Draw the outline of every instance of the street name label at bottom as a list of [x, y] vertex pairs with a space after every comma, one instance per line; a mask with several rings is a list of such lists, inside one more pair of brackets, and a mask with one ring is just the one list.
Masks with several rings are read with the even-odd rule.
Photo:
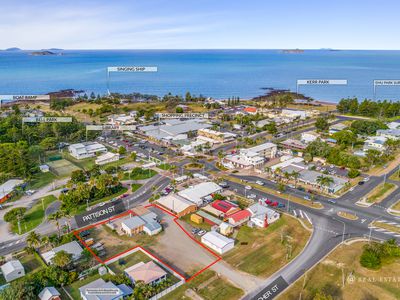
[[282, 276], [280, 276], [272, 283], [265, 288], [253, 298], [251, 299], [254, 300], [269, 300], [273, 299], [284, 290], [288, 287], [288, 284]]

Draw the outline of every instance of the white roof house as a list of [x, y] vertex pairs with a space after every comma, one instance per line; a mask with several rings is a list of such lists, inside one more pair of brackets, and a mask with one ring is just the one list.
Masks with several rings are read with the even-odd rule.
[[398, 140], [400, 139], [400, 129], [389, 129], [385, 130], [377, 130], [377, 133], [375, 133], [379, 136], [384, 137], [389, 139]]
[[7, 197], [16, 187], [20, 185], [24, 182], [23, 180], [15, 179], [11, 179], [0, 185], [0, 200], [3, 200], [3, 198]]
[[226, 237], [214, 231], [207, 232], [207, 233], [201, 237], [201, 242], [218, 253], [223, 254], [234, 248], [234, 240]]
[[[81, 298], [85, 300], [119, 300], [131, 294], [132, 294], [132, 289], [124, 284], [116, 285], [110, 281], [107, 282], [100, 278], [96, 280], [91, 282], [90, 283], [79, 288]], [[117, 294], [107, 295], [96, 295], [92, 293], [87, 292], [88, 289], [111, 289], [117, 291]]]
[[61, 251], [64, 251], [72, 255], [73, 260], [75, 260], [79, 259], [83, 250], [82, 248], [77, 241], [72, 241], [72, 242], [64, 244], [42, 254], [43, 259], [45, 260], [47, 264], [51, 264], [55, 254]]
[[95, 142], [84, 142], [86, 143], [81, 143], [73, 144], [68, 147], [68, 149], [71, 155], [72, 156], [77, 159], [82, 159], [86, 158], [93, 157], [98, 153], [103, 153], [107, 152], [107, 148], [103, 145], [99, 143]]
[[23, 266], [19, 260], [11, 260], [4, 264], [0, 267], [3, 275], [6, 281], [9, 282], [16, 279], [24, 276], [25, 275], [25, 271]]
[[97, 158], [95, 161], [95, 164], [98, 165], [103, 165], [112, 162], [117, 161], [120, 159], [120, 155], [118, 153], [106, 152], [106, 153], [99, 156]]
[[277, 150], [277, 145], [273, 143], [267, 142], [250, 148], [242, 149], [241, 148], [241, 153], [251, 152], [256, 153], [256, 154], [266, 158], [273, 158], [276, 156]]
[[311, 132], [305, 132], [301, 134], [301, 141], [308, 144], [309, 143], [310, 143], [318, 139], [319, 135], [319, 134]]
[[389, 129], [400, 129], [400, 122], [398, 121], [394, 121], [396, 122], [392, 122], [385, 124], [387, 125]]
[[39, 294], [38, 296], [40, 300], [53, 300], [60, 299], [60, 294], [56, 288], [52, 287], [45, 287]]
[[179, 192], [178, 191], [178, 195], [194, 203], [198, 206], [202, 205], [203, 204], [203, 200], [205, 197], [210, 195], [214, 193], [220, 192], [222, 189], [219, 185], [213, 182], [204, 182], [193, 186]]

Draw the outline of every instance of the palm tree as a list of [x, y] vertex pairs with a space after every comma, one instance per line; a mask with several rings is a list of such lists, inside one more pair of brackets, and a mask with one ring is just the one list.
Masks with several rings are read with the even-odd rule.
[[37, 248], [40, 247], [41, 243], [41, 238], [39, 234], [34, 231], [31, 231], [28, 235], [26, 239], [26, 241], [29, 247]]
[[60, 210], [48, 216], [48, 220], [52, 221], [56, 224], [58, 232], [58, 237], [60, 237], [61, 236], [59, 220], [65, 216], [67, 214], [64, 211]]
[[291, 173], [291, 177], [294, 179], [295, 183], [295, 187], [297, 187], [298, 179], [300, 176], [300, 172], [296, 171], [293, 170]]
[[323, 187], [329, 187], [334, 181], [332, 177], [320, 175], [320, 176], [317, 177], [316, 181], [320, 186], [322, 191]]

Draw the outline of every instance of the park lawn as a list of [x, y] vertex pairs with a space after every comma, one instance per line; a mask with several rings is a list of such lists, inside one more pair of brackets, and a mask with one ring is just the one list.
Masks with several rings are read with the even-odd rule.
[[28, 183], [27, 187], [26, 188], [27, 190], [31, 189], [35, 190], [47, 185], [51, 183], [58, 178], [57, 177], [57, 176], [51, 172], [44, 172], [46, 173], [39, 172], [41, 173], [36, 173]]
[[143, 180], [151, 178], [157, 174], [157, 172], [151, 169], [146, 170], [144, 169], [139, 170], [136, 174], [131, 174], [133, 175], [129, 176], [129, 179], [134, 180]]
[[[266, 228], [250, 228], [246, 226], [241, 227], [236, 237], [236, 243], [235, 248], [223, 256], [225, 261], [234, 267], [240, 270], [253, 275], [265, 277], [271, 275], [285, 265], [302, 251], [306, 244], [310, 236], [310, 232], [304, 228], [296, 218], [286, 215], [282, 215], [280, 219]], [[290, 260], [285, 257], [288, 253], [289, 245], [292, 247]], [[286, 236], [284, 244], [281, 240], [282, 235]]]
[[138, 190], [142, 185], [143, 184], [134, 183], [132, 184], [131, 185], [131, 191], [134, 192]]
[[[23, 234], [34, 229], [44, 221], [45, 213], [46, 208], [53, 202], [57, 200], [56, 196], [50, 195], [38, 200], [30, 209], [26, 211], [23, 218], [20, 223], [21, 230], [21, 234]], [[11, 225], [12, 232], [19, 234], [18, 223], [16, 219], [15, 222], [12, 222]]]
[[[128, 189], [124, 187], [120, 190], [120, 191], [116, 193], [106, 197], [90, 202], [89, 201], [89, 206], [92, 206], [102, 202], [106, 202], [127, 192]], [[87, 207], [87, 206], [86, 202], [85, 204], [82, 204], [76, 207], [72, 210], [71, 214], [75, 215], [78, 214], [85, 212]]]
[[94, 274], [94, 275], [86, 277], [85, 279], [76, 281], [70, 285], [65, 288], [66, 290], [69, 294], [75, 300], [80, 300], [81, 298], [79, 288], [90, 283], [91, 282], [96, 280], [100, 278], [101, 277], [98, 273]]
[[[306, 277], [302, 277], [277, 298], [279, 300], [293, 300], [302, 299], [314, 299], [315, 292], [324, 290], [327, 297], [318, 299], [327, 299], [331, 296], [333, 297], [328, 299], [376, 299], [383, 300], [400, 299], [400, 289], [398, 281], [398, 271], [400, 267], [400, 258], [389, 264], [384, 264], [380, 270], [370, 270], [361, 266], [359, 262], [363, 247], [367, 242], [358, 242], [348, 245], [346, 244], [337, 248], [322, 261], [306, 273]], [[354, 281], [345, 280], [344, 285], [342, 280], [348, 278], [349, 275]], [[393, 279], [391, 281], [384, 279]]]
[[163, 170], [169, 170], [173, 167], [172, 165], [167, 163], [164, 163], [157, 166], [157, 167]]
[[375, 203], [380, 202], [386, 198], [388, 196], [396, 189], [396, 185], [395, 184], [386, 182], [385, 184], [381, 184], [375, 187], [367, 196], [367, 202], [371, 203]]
[[115, 273], [123, 273], [125, 269], [134, 265], [140, 262], [142, 262], [146, 263], [152, 260], [145, 254], [140, 250], [138, 250], [138, 251], [120, 259], [108, 265], [109, 268]]
[[185, 295], [185, 291], [189, 289], [193, 290], [205, 300], [233, 300], [240, 299], [243, 294], [242, 290], [234, 286], [223, 278], [217, 276], [216, 272], [209, 269], [199, 275], [189, 282], [184, 284], [160, 299], [165, 300], [188, 300], [192, 299]]

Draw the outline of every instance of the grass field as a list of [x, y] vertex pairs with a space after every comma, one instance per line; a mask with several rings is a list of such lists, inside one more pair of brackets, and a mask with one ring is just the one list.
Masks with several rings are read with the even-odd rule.
[[131, 172], [130, 177], [128, 174], [128, 178], [132, 180], [143, 180], [148, 179], [156, 175], [157, 173], [157, 172], [151, 169], [145, 170], [146, 169], [142, 169], [137, 171], [135, 172], [137, 173], [133, 174]]
[[172, 165], [165, 163], [158, 165], [157, 167], [163, 170], [170, 170], [172, 167]]
[[[385, 300], [400, 299], [400, 287], [398, 281], [398, 271], [400, 267], [400, 259], [390, 264], [384, 265], [379, 271], [366, 269], [361, 266], [359, 262], [362, 252], [362, 248], [365, 242], [358, 242], [350, 245], [345, 245], [338, 248], [314, 268], [306, 273], [306, 277], [301, 278], [284, 293], [276, 299], [283, 300], [314, 299], [350, 299], [375, 300], [373, 299]], [[316, 291], [323, 292], [325, 297], [315, 298]]]
[[138, 250], [138, 251], [123, 258], [122, 258], [115, 262], [108, 265], [109, 268], [115, 273], [122, 273], [125, 269], [138, 263], [142, 262], [146, 263], [152, 260], [145, 254], [142, 251]]
[[[280, 219], [266, 228], [250, 228], [246, 226], [241, 227], [237, 236], [235, 248], [223, 256], [224, 260], [239, 270], [258, 276], [267, 276], [272, 274], [286, 264], [298, 254], [299, 254], [306, 244], [310, 236], [310, 232], [303, 228], [297, 219], [283, 214]], [[289, 247], [291, 247], [291, 256], [288, 260], [286, 257], [289, 252]]]
[[388, 196], [395, 190], [396, 186], [395, 184], [386, 182], [385, 184], [381, 184], [374, 188], [367, 196], [367, 202], [371, 203], [375, 203], [379, 202], [383, 200]]
[[133, 183], [132, 185], [131, 183], [131, 191], [134, 192], [138, 190], [142, 185], [142, 184]]
[[43, 173], [41, 172], [36, 174], [32, 177], [32, 178], [28, 183], [28, 185], [26, 189], [33, 189], [35, 190], [47, 185], [57, 179], [57, 176], [50, 172]]
[[73, 164], [74, 165], [82, 169], [88, 170], [92, 169], [95, 165], [95, 157], [78, 160], [73, 157], [68, 153], [63, 153], [63, 158], [67, 160]]
[[[45, 211], [49, 204], [57, 200], [56, 196], [50, 195], [38, 200], [30, 209], [26, 211], [23, 218], [20, 223], [21, 230], [21, 234], [23, 234], [34, 229], [44, 221]], [[11, 224], [11, 228], [13, 232], [19, 234], [19, 229], [17, 220]]]
[[90, 276], [82, 280], [79, 280], [73, 283], [65, 288], [67, 292], [71, 295], [74, 300], [78, 300], [81, 299], [79, 288], [91, 282], [100, 278], [101, 277], [97, 272], [97, 274]]
[[207, 300], [233, 300], [240, 299], [243, 294], [242, 290], [234, 286], [224, 279], [218, 276], [213, 270], [207, 270], [202, 273], [191, 281], [181, 286], [165, 296], [160, 299], [165, 300], [190, 300], [191, 298], [185, 295], [185, 290], [191, 289], [204, 299]]
[[24, 267], [26, 273], [32, 273], [40, 270], [44, 265], [43, 266], [44, 263], [40, 261], [40, 258], [36, 257], [35, 254], [30, 254], [26, 253], [20, 258], [19, 259], [20, 261]]

